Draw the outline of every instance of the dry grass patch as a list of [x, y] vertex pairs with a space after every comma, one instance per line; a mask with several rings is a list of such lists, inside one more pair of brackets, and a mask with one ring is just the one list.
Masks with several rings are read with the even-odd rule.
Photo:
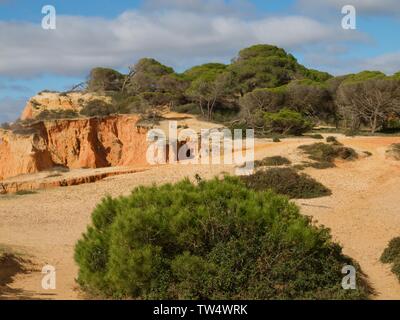
[[334, 160], [339, 159], [350, 161], [358, 158], [358, 154], [354, 149], [340, 145], [336, 144], [315, 143], [310, 145], [303, 145], [298, 148], [303, 151], [307, 155], [309, 159], [315, 161], [314, 163], [310, 163], [309, 166], [319, 169], [323, 169], [335, 167]]

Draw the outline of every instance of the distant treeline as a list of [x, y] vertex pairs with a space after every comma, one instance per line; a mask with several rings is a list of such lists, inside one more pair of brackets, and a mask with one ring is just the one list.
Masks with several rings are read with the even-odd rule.
[[356, 74], [335, 77], [325, 72], [309, 69], [298, 63], [294, 56], [277, 47], [269, 45], [256, 45], [240, 51], [230, 64], [210, 63], [194, 67], [182, 73], [176, 73], [173, 69], [153, 59], [143, 58], [130, 68], [128, 74], [123, 74], [115, 70], [106, 68], [96, 68], [91, 71], [84, 90], [112, 96], [112, 104], [108, 105], [101, 101], [95, 101], [84, 107], [82, 114], [87, 116], [104, 115], [115, 113], [154, 113], [162, 107], [168, 106], [174, 111], [197, 114], [208, 120], [225, 123], [237, 128], [253, 128], [259, 133], [269, 133], [273, 132], [298, 134], [317, 124], [333, 125], [355, 133], [362, 128], [368, 129], [373, 133], [384, 130], [400, 130], [400, 72], [392, 76], [376, 71], [366, 71]]

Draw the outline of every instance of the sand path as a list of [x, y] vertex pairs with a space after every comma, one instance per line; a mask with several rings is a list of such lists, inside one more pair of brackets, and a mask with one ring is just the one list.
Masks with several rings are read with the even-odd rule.
[[[116, 196], [129, 193], [135, 186], [142, 184], [173, 182], [188, 176], [192, 177], [197, 173], [206, 178], [210, 178], [222, 172], [234, 173], [234, 167], [221, 165], [205, 166], [179, 166], [169, 165], [138, 173], [112, 177], [96, 183], [40, 191], [36, 194], [21, 196], [5, 196], [0, 199], [0, 243], [8, 246], [30, 258], [36, 267], [34, 272], [17, 275], [10, 287], [14, 290], [6, 298], [37, 299], [79, 299], [84, 297], [79, 291], [75, 283], [77, 268], [73, 260], [73, 247], [90, 221], [90, 215], [94, 207], [105, 194]], [[374, 156], [351, 163], [340, 163], [337, 168], [325, 170], [308, 169], [307, 172], [332, 189], [334, 195], [324, 198], [296, 201], [302, 208], [302, 212], [312, 216], [321, 223], [332, 229], [333, 237], [344, 246], [344, 252], [357, 260], [375, 288], [379, 299], [400, 299], [400, 283], [390, 271], [390, 267], [379, 263], [379, 257], [390, 239], [400, 235], [400, 210], [398, 205], [400, 197], [400, 163], [385, 159], [384, 152], [389, 144], [399, 142], [400, 138], [341, 138], [341, 141], [360, 150], [372, 151]], [[256, 158], [273, 155], [284, 155], [295, 161], [302, 159], [296, 150], [300, 144], [316, 142], [310, 139], [288, 139], [281, 143], [268, 143], [258, 140], [256, 150]], [[57, 290], [48, 291], [41, 289], [41, 268], [47, 264], [55, 266], [57, 271]]]

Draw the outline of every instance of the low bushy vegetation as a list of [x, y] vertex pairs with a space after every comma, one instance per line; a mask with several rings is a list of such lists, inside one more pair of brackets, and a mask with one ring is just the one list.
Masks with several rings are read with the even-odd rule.
[[391, 263], [392, 265], [392, 271], [399, 279], [400, 281], [400, 237], [396, 237], [390, 241], [388, 246], [384, 251], [381, 257], [381, 261], [384, 263]]
[[13, 279], [17, 274], [26, 272], [23, 265], [25, 261], [14, 253], [7, 249], [0, 246], [0, 301], [1, 299], [1, 295], [6, 295], [10, 289], [8, 286], [13, 280]]
[[201, 181], [196, 185], [187, 180], [171, 185], [136, 188], [129, 197], [105, 198], [93, 212], [92, 224], [76, 246], [75, 259], [79, 266], [78, 283], [87, 291], [108, 298], [157, 299], [358, 299], [369, 296], [364, 280], [358, 276], [357, 290], [343, 290], [341, 286], [343, 265], [354, 264], [351, 259], [343, 255], [341, 247], [332, 242], [328, 229], [314, 227], [309, 218], [300, 214], [298, 208], [285, 197], [277, 195], [271, 191], [257, 192], [249, 189], [237, 178], [227, 177], [223, 180]]
[[257, 167], [270, 166], [277, 166], [290, 165], [291, 163], [291, 161], [284, 157], [280, 156], [273, 156], [271, 157], [267, 157], [261, 160], [258, 160], [254, 162], [254, 165], [257, 169]]
[[35, 194], [37, 193], [36, 191], [32, 190], [20, 190], [16, 192], [15, 195], [20, 196]]
[[396, 160], [400, 160], [400, 143], [396, 143], [398, 144], [392, 144], [388, 150], [387, 149], [386, 154], [387, 156]]
[[287, 135], [300, 135], [310, 130], [313, 126], [313, 124], [299, 113], [286, 108], [274, 113], [268, 112], [264, 114], [265, 126], [266, 130], [270, 133], [277, 133]]
[[342, 145], [337, 139], [337, 138], [333, 136], [329, 136], [326, 138], [326, 142], [329, 143], [336, 145]]
[[65, 119], [78, 118], [79, 116], [78, 112], [71, 110], [44, 110], [35, 118], [38, 120], [48, 120]]
[[96, 99], [98, 100], [93, 100], [86, 103], [82, 109], [80, 113], [85, 116], [89, 117], [102, 116], [108, 116], [113, 114], [122, 113], [123, 110], [118, 110], [117, 105], [108, 103], [102, 100]]
[[241, 177], [248, 188], [259, 191], [263, 191], [271, 189], [277, 193], [285, 195], [291, 198], [301, 199], [321, 197], [330, 195], [331, 191], [326, 187], [311, 177], [305, 174], [299, 173], [295, 170], [291, 168], [271, 168], [273, 169], [260, 170], [251, 175]]
[[336, 158], [337, 159], [348, 160], [348, 161], [357, 159], [358, 155], [355, 150], [351, 148], [345, 147], [339, 144], [333, 144], [317, 143], [309, 145], [303, 145], [298, 148], [306, 153], [310, 159], [315, 161], [315, 163], [311, 163], [310, 166], [320, 169], [330, 168], [335, 166], [334, 162]]

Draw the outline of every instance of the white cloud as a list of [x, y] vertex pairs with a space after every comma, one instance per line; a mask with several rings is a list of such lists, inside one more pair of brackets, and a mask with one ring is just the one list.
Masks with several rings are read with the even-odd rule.
[[[176, 4], [170, 8], [158, 11], [144, 9], [126, 12], [112, 20], [92, 17], [58, 16], [56, 30], [42, 30], [40, 24], [24, 23], [0, 22], [0, 30], [7, 30], [0, 33], [0, 74], [19, 77], [34, 76], [47, 73], [66, 75], [82, 75], [95, 66], [126, 67], [140, 57], [151, 56], [176, 67], [182, 67], [211, 60], [226, 61], [233, 57], [239, 49], [257, 43], [268, 43], [278, 45], [290, 50], [308, 46], [318, 43], [329, 43], [349, 39], [360, 39], [359, 33], [345, 33], [338, 27], [334, 28], [304, 16], [291, 16], [256, 18], [251, 19], [230, 14], [210, 14], [193, 9], [204, 1], [192, 0], [187, 3], [180, 0], [173, 0]], [[155, 5], [162, 0], [152, 0], [148, 6]], [[226, 8], [220, 0], [213, 5], [220, 3], [221, 11]], [[204, 3], [211, 5], [211, 0]]]
[[392, 74], [400, 71], [400, 52], [393, 52], [395, 53], [390, 53], [363, 60], [360, 64], [360, 65], [362, 69], [371, 70], [378, 70], [384, 72], [388, 74]]
[[224, 15], [243, 16], [247, 14], [255, 12], [255, 8], [253, 4], [246, 0], [232, 0], [228, 1], [224, 0], [146, 0], [143, 5], [143, 10], [148, 11], [170, 10], [172, 9], [176, 10], [193, 12], [200, 13], [206, 13], [209, 15]]
[[343, 6], [348, 5], [352, 5], [356, 8], [359, 13], [374, 15], [395, 15], [400, 14], [400, 1], [398, 0], [338, 0], [298, 0], [298, 4], [301, 8], [308, 9], [321, 10], [321, 7], [329, 7], [338, 9], [338, 13], [340, 14], [340, 10]]
[[312, 64], [318, 69], [322, 68], [335, 75], [342, 75], [352, 73], [357, 73], [363, 70], [380, 71], [390, 75], [400, 71], [400, 52], [394, 52], [367, 58], [361, 58], [345, 56], [329, 55], [322, 48], [320, 52], [307, 53], [304, 58], [306, 64]]

